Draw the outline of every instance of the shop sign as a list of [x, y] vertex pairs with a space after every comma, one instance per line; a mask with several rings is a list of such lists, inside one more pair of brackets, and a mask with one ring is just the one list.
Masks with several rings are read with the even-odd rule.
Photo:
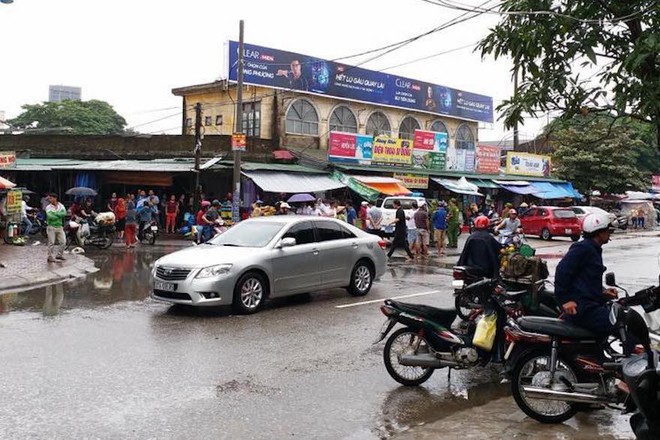
[[447, 133], [419, 130], [415, 130], [413, 141], [412, 166], [414, 168], [434, 170], [445, 170], [445, 155], [447, 147]]
[[551, 160], [550, 156], [516, 152], [507, 152], [506, 169], [506, 174], [542, 177], [546, 177], [550, 176], [550, 172]]
[[446, 161], [446, 169], [451, 171], [472, 172], [474, 171], [475, 152], [473, 147], [465, 149], [464, 148], [458, 149], [454, 146], [450, 146], [447, 148]]
[[233, 133], [231, 139], [232, 151], [246, 151], [246, 135], [241, 133]]
[[500, 162], [500, 148], [491, 146], [481, 145], [477, 145], [475, 151], [476, 158], [475, 161], [475, 172], [483, 174], [499, 174]]
[[17, 214], [21, 212], [22, 202], [22, 191], [19, 190], [7, 191], [6, 202], [6, 210], [8, 215]]
[[651, 177], [652, 181], [652, 190], [658, 192], [660, 192], [660, 175], [654, 175]]
[[412, 156], [412, 164], [413, 168], [432, 170], [445, 170], [446, 159], [444, 153], [440, 153], [430, 152], [422, 150], [415, 150], [414, 148]]
[[[306, 55], [244, 43], [243, 56], [244, 63], [243, 76], [244, 83], [333, 97], [378, 105], [414, 110], [489, 123], [493, 123], [493, 98], [448, 87], [366, 69]], [[237, 41], [228, 41], [229, 56], [227, 58], [228, 77], [231, 82], [238, 82], [238, 71], [234, 66], [238, 65], [239, 45]]]
[[328, 160], [332, 162], [357, 163], [365, 165], [369, 165], [372, 159], [373, 137], [366, 135], [360, 135], [352, 133], [331, 132], [329, 136], [328, 145]]
[[16, 155], [14, 151], [0, 151], [0, 168], [11, 168], [15, 167], [16, 163]]
[[396, 179], [400, 180], [403, 186], [410, 189], [428, 189], [429, 183], [429, 176], [423, 176], [410, 174], [394, 173], [393, 176]]
[[395, 139], [385, 136], [379, 136], [374, 139], [372, 154], [372, 163], [392, 166], [410, 166], [412, 158], [412, 144], [410, 140], [399, 139]]

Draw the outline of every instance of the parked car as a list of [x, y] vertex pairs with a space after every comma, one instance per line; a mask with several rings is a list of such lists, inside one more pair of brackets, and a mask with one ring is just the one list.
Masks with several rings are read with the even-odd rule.
[[232, 305], [239, 312], [247, 314], [257, 312], [267, 299], [339, 287], [345, 288], [354, 296], [366, 295], [372, 287], [372, 282], [382, 276], [386, 269], [385, 241], [339, 220], [304, 216], [270, 216], [242, 221], [206, 243], [169, 254], [157, 260], [154, 265], [152, 298], [170, 303], [200, 306]]
[[569, 208], [564, 208], [548, 206], [532, 207], [520, 217], [521, 224], [526, 235], [537, 235], [545, 240], [549, 240], [556, 236], [568, 236], [574, 241], [579, 240], [582, 229], [576, 214]]
[[401, 206], [404, 210], [406, 217], [410, 217], [414, 211], [412, 208], [412, 202], [416, 201], [419, 207], [420, 206], [427, 203], [425, 197], [409, 196], [391, 196], [384, 199], [380, 207], [382, 215], [381, 227], [382, 235], [389, 237], [394, 235], [394, 226], [389, 226], [395, 219], [396, 210], [393, 204], [394, 200], [398, 200], [401, 202]]
[[628, 220], [626, 216], [617, 216], [616, 214], [606, 211], [601, 208], [593, 206], [574, 206], [570, 208], [577, 216], [581, 225], [585, 216], [590, 213], [605, 213], [609, 217], [612, 224], [617, 227], [621, 229], [626, 229], [628, 224]]

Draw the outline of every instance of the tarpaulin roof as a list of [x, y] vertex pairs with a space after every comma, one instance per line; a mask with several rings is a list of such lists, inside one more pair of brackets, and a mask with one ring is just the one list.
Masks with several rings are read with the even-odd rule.
[[517, 185], [501, 184], [500, 182], [499, 186], [508, 191], [518, 194], [522, 195], [526, 195], [533, 194], [539, 190], [531, 185]]
[[[549, 182], [531, 182], [531, 186], [537, 189], [537, 191], [531, 194], [537, 197], [543, 199], [577, 198], [571, 184], [560, 184]], [[570, 188], [567, 186], [570, 185]]]
[[365, 199], [372, 202], [376, 201], [380, 195], [380, 191], [372, 188], [362, 183], [356, 179], [335, 169], [331, 175], [331, 178], [338, 181], [342, 183]]
[[472, 183], [469, 183], [465, 177], [461, 177], [459, 180], [446, 179], [432, 178], [432, 180], [438, 183], [454, 193], [461, 194], [478, 196], [482, 196], [484, 195], [478, 192], [478, 186]]
[[0, 177], [0, 189], [10, 189], [15, 187], [17, 185], [12, 182], [4, 178]]
[[330, 178], [327, 174], [286, 173], [282, 172], [256, 171], [243, 171], [242, 174], [250, 179], [264, 191], [278, 193], [293, 193], [322, 192], [345, 187], [346, 185]]
[[371, 176], [350, 176], [354, 179], [358, 181], [362, 184], [379, 192], [380, 193], [388, 195], [398, 195], [409, 194], [412, 192], [400, 184], [400, 180], [391, 177]]
[[480, 188], [491, 189], [496, 189], [500, 188], [499, 185], [498, 185], [487, 179], [468, 179], [468, 183], [469, 182], [476, 185], [476, 186]]

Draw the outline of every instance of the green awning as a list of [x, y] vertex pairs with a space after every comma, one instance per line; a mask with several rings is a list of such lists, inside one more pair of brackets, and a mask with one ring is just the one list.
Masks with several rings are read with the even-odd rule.
[[343, 173], [340, 172], [340, 171], [334, 170], [330, 177], [335, 180], [343, 184], [366, 200], [374, 202], [379, 198], [380, 192], [367, 186], [356, 179]]
[[490, 180], [486, 179], [468, 179], [468, 182], [472, 183], [483, 189], [496, 189], [501, 188], [496, 184]]

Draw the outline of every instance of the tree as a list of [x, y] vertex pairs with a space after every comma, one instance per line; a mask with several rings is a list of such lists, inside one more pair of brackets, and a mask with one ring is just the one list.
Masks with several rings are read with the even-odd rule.
[[12, 126], [19, 129], [24, 129], [26, 134], [48, 131], [56, 131], [74, 134], [87, 135], [109, 135], [122, 134], [126, 125], [125, 119], [115, 112], [111, 105], [106, 102], [97, 100], [81, 101], [64, 100], [60, 102], [44, 102], [43, 104], [27, 105], [22, 106], [23, 112], [17, 117], [7, 122]]
[[[633, 123], [609, 116], [600, 115], [583, 117], [579, 116], [570, 121], [556, 121], [550, 128], [554, 142], [553, 164], [556, 168], [557, 177], [570, 181], [580, 192], [587, 194], [596, 188], [602, 192], [619, 194], [629, 190], [647, 190], [650, 184], [650, 177], [652, 170], [640, 168], [640, 152], [649, 149], [649, 145], [643, 139], [644, 133]], [[658, 153], [654, 147], [651, 151]], [[658, 160], [657, 153], [653, 159]]]
[[499, 7], [504, 17], [478, 45], [483, 57], [491, 55], [496, 59], [508, 56], [513, 62], [512, 73], [521, 79], [513, 97], [504, 101], [498, 108], [503, 114], [505, 126], [510, 129], [517, 123], [522, 123], [524, 113], [533, 116], [550, 111], [561, 111], [563, 119], [570, 120], [577, 114], [594, 113], [606, 113], [621, 117], [630, 117], [651, 125], [655, 133], [656, 140], [660, 140], [660, 7], [657, 0], [504, 0]]

